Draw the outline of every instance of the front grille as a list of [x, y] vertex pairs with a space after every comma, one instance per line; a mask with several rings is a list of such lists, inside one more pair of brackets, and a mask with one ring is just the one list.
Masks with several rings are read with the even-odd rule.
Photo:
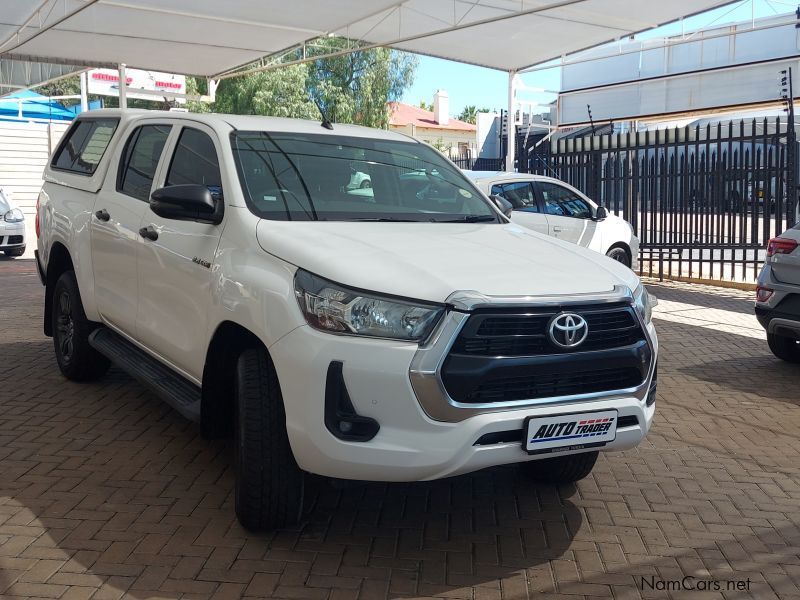
[[10, 245], [11, 244], [19, 244], [23, 242], [23, 236], [21, 235], [11, 235], [13, 236], [8, 236], [8, 241], [6, 242]]
[[[644, 381], [649, 370], [652, 354], [644, 332], [631, 304], [620, 302], [591, 305], [568, 305], [540, 308], [477, 311], [468, 317], [443, 364], [441, 374], [443, 385], [452, 399], [460, 403], [477, 404], [542, 399], [613, 391], [637, 387]], [[574, 349], [565, 349], [550, 341], [548, 330], [551, 319], [563, 311], [575, 313], [587, 320], [588, 333], [584, 342]]]
[[468, 403], [488, 403], [573, 395], [636, 387], [641, 381], [641, 372], [635, 368], [612, 368], [581, 371], [569, 374], [547, 374], [495, 379], [479, 385], [474, 391], [467, 394], [461, 401]]
[[0, 245], [2, 245], [3, 244], [4, 236], [0, 236]]
[[[565, 353], [564, 349], [557, 346], [548, 339], [547, 330], [550, 320], [563, 310], [559, 307], [543, 311], [508, 314], [477, 313], [471, 317], [453, 347], [453, 352], [471, 355], [494, 356], [526, 356]], [[631, 306], [626, 304], [618, 304], [605, 307], [580, 307], [569, 310], [585, 317], [589, 330], [587, 338], [575, 351], [588, 351], [628, 346], [644, 339], [644, 334], [636, 319]]]

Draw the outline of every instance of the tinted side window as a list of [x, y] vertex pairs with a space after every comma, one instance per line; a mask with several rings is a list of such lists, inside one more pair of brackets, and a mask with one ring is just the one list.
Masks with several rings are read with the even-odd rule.
[[581, 197], [567, 188], [554, 184], [543, 182], [536, 183], [543, 199], [546, 213], [552, 215], [586, 219], [593, 218], [593, 213], [590, 205]]
[[117, 190], [142, 201], [149, 201], [150, 194], [154, 177], [165, 144], [171, 128], [169, 125], [143, 125], [134, 130], [127, 142], [121, 160], [118, 181]]
[[540, 212], [539, 207], [535, 200], [532, 187], [529, 182], [512, 182], [514, 183], [496, 184], [491, 187], [491, 194], [500, 196], [510, 202], [516, 210], [524, 210], [527, 212]]
[[118, 119], [81, 119], [66, 134], [65, 138], [58, 147], [51, 164], [53, 168], [91, 176], [95, 171], [107, 148], [118, 124]]
[[165, 185], [192, 184], [206, 185], [212, 193], [222, 193], [222, 188], [218, 157], [213, 141], [207, 134], [195, 129], [183, 128], [166, 177]]

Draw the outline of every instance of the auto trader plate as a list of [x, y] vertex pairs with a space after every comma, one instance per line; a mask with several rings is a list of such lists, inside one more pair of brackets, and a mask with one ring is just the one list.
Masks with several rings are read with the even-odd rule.
[[527, 452], [532, 453], [551, 452], [555, 449], [564, 450], [601, 446], [614, 440], [616, 435], [617, 410], [609, 410], [580, 413], [564, 414], [545, 417], [527, 417], [524, 428], [526, 435], [523, 446]]

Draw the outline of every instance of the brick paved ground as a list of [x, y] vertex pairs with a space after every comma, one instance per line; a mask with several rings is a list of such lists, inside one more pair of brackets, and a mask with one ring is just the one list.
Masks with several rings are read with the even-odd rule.
[[[602, 456], [591, 478], [559, 490], [518, 480], [515, 468], [500, 468], [441, 482], [409, 485], [372, 484], [338, 489], [325, 484], [301, 527], [261, 536], [247, 534], [236, 524], [232, 506], [231, 450], [228, 443], [204, 441], [193, 427], [117, 370], [97, 384], [77, 385], [61, 379], [40, 324], [42, 292], [30, 261], [0, 262], [0, 598], [236, 598], [241, 596], [320, 599], [445, 597], [482, 599], [553, 598], [800, 598], [800, 370], [773, 360], [751, 312], [750, 294], [688, 285], [654, 285], [650, 289], [662, 299], [657, 319], [662, 346], [657, 424], [638, 450]], [[678, 579], [752, 581], [750, 591], [675, 593], [641, 588], [641, 578]]]

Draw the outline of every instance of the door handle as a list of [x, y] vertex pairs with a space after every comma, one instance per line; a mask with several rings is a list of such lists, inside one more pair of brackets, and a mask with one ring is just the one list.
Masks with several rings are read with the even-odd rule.
[[149, 227], [144, 227], [139, 230], [139, 234], [144, 238], [151, 241], [154, 241], [158, 239], [158, 233], [153, 226], [147, 226]]
[[95, 217], [99, 220], [105, 222], [109, 221], [110, 217], [110, 215], [107, 211], [106, 209], [102, 209], [95, 212]]
[[553, 231], [556, 232], [562, 232], [562, 228], [559, 226], [553, 226]]

